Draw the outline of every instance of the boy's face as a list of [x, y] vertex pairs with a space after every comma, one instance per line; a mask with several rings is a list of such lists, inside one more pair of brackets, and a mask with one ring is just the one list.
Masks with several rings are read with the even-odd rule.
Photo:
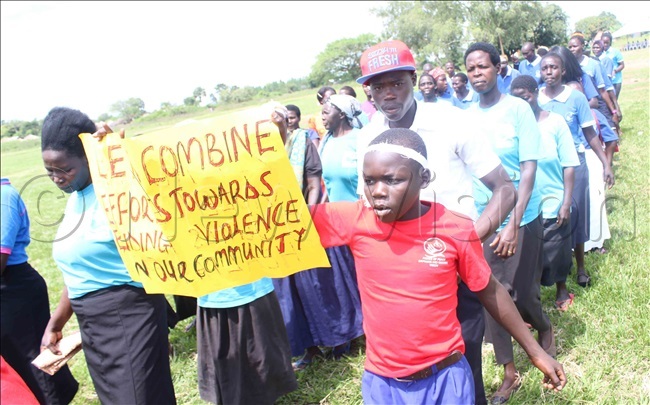
[[364, 189], [366, 197], [380, 221], [386, 223], [391, 223], [398, 220], [402, 221], [414, 219], [420, 216], [420, 205], [419, 198], [421, 189], [426, 188], [430, 180], [430, 172], [421, 168], [417, 163], [396, 153], [389, 152], [371, 151], [364, 156], [363, 175], [365, 185]]
[[413, 86], [417, 85], [415, 72], [405, 71], [394, 71], [384, 73], [370, 79], [368, 83], [376, 108], [384, 114], [389, 121], [400, 121], [406, 114], [415, 102], [413, 94]]

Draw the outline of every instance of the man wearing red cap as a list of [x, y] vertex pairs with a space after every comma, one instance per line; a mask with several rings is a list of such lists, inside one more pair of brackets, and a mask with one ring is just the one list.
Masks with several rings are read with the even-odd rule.
[[[498, 158], [484, 140], [476, 136], [466, 112], [447, 103], [423, 103], [415, 101], [413, 91], [417, 78], [414, 58], [408, 47], [402, 41], [392, 40], [375, 45], [365, 51], [360, 60], [362, 75], [356, 82], [369, 86], [373, 99], [378, 110], [370, 124], [364, 127], [359, 136], [358, 153], [363, 154], [368, 144], [377, 136], [389, 128], [408, 128], [419, 134], [425, 142], [429, 155], [428, 163], [435, 180], [420, 194], [422, 199], [441, 203], [449, 209], [468, 216], [475, 220], [475, 226], [478, 236], [483, 240], [492, 235], [514, 206], [516, 192]], [[465, 344], [465, 355], [470, 365], [474, 381], [476, 403], [486, 403], [482, 377], [481, 350], [484, 329], [483, 308], [477, 297], [462, 281], [458, 286], [458, 299], [457, 316], [460, 323]], [[472, 197], [472, 174], [493, 191], [493, 196], [479, 218]], [[506, 254], [506, 249], [498, 239], [493, 246], [496, 252]], [[363, 180], [362, 167], [359, 167], [359, 180], [358, 193], [363, 196]], [[358, 162], [363, 162], [363, 155], [359, 156]]]

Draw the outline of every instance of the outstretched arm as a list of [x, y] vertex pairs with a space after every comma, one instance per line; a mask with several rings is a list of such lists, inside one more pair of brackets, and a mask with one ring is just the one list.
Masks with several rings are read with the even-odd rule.
[[566, 384], [566, 377], [562, 365], [546, 353], [544, 351], [533, 337], [524, 323], [514, 303], [505, 288], [491, 275], [487, 286], [483, 290], [476, 292], [479, 299], [486, 309], [494, 319], [510, 333], [526, 352], [534, 366], [544, 373], [543, 385], [548, 389], [553, 389], [560, 392]]

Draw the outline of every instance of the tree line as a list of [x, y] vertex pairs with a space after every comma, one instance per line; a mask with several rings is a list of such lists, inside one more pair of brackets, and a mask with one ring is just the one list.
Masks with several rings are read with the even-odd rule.
[[[383, 20], [384, 29], [380, 37], [370, 34], [363, 34], [355, 38], [345, 38], [330, 42], [317, 57], [307, 77], [274, 82], [261, 86], [236, 86], [218, 82], [213, 89], [196, 88], [180, 105], [165, 102], [147, 114], [144, 102], [139, 98], [131, 98], [114, 103], [108, 112], [98, 116], [99, 121], [116, 121], [121, 124], [127, 124], [134, 120], [155, 119], [160, 117], [181, 115], [207, 108], [214, 109], [221, 106], [271, 98], [310, 88], [352, 81], [361, 75], [358, 62], [363, 50], [385, 38], [398, 38], [408, 44], [420, 66], [426, 62], [442, 65], [449, 60], [461, 66], [464, 51], [472, 42], [481, 41], [492, 43], [506, 55], [510, 55], [520, 49], [522, 42], [530, 41], [538, 45], [566, 44], [569, 34], [568, 17], [559, 6], [535, 1], [449, 1], [393, 1], [384, 7], [376, 8], [371, 11]], [[614, 31], [622, 26], [613, 13], [603, 12], [599, 15], [585, 18], [576, 23], [575, 30], [584, 33], [586, 38], [591, 38], [599, 31], [607, 30]], [[9, 136], [23, 137], [29, 134], [39, 134], [42, 120], [2, 122], [2, 137]]]

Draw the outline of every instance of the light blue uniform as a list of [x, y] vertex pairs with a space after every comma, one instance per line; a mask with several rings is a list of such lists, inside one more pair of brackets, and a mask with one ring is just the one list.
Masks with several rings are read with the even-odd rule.
[[580, 163], [573, 141], [570, 130], [563, 117], [556, 113], [550, 112], [549, 117], [537, 123], [541, 134], [541, 146], [544, 157], [537, 160], [536, 185], [542, 193], [542, 214], [544, 219], [556, 219], [564, 198], [564, 176], [563, 169], [567, 167], [578, 167]]
[[18, 192], [10, 183], [7, 178], [2, 178], [0, 189], [1, 204], [0, 241], [0, 253], [9, 255], [8, 256], [6, 265], [15, 265], [24, 263], [28, 261], [28, 256], [26, 252], [26, 248], [30, 242], [29, 228], [30, 224], [29, 219], [25, 205]]
[[[602, 52], [607, 56], [613, 61], [614, 65], [614, 69], [618, 68], [619, 65], [624, 61], [622, 53], [618, 49], [610, 47], [609, 50]], [[622, 84], [622, 72], [617, 72], [612, 79], [613, 84]], [[609, 71], [608, 74], [612, 74]]]
[[[517, 189], [521, 178], [520, 163], [526, 161], [535, 161], [544, 157], [541, 151], [540, 132], [534, 115], [529, 105], [521, 99], [506, 94], [497, 104], [489, 108], [481, 108], [479, 104], [474, 104], [468, 111], [475, 116], [476, 121], [481, 123], [479, 129], [491, 145], [494, 151], [499, 157], [504, 168], [510, 177], [514, 185]], [[534, 185], [529, 202], [523, 215], [520, 226], [524, 226], [538, 217], [540, 213], [541, 195], [536, 185]], [[473, 178], [473, 192], [476, 208], [481, 215], [493, 193], [478, 179]], [[500, 227], [499, 231], [503, 229], [510, 219], [510, 214]]]
[[565, 120], [568, 125], [572, 135], [575, 147], [578, 153], [583, 153], [585, 150], [584, 145], [586, 141], [581, 129], [596, 125], [586, 98], [582, 93], [565, 85], [563, 91], [553, 99], [548, 98], [543, 91], [539, 91], [538, 104], [545, 110], [554, 112], [561, 115]]
[[218, 291], [200, 297], [196, 300], [199, 306], [205, 308], [231, 308], [247, 304], [274, 291], [274, 287], [271, 279], [266, 277], [254, 282], [236, 287], [226, 289]]
[[122, 285], [126, 284], [141, 288], [142, 284], [132, 280], [117, 249], [105, 212], [98, 201], [92, 184], [82, 190], [73, 192], [68, 199], [63, 220], [58, 229], [52, 250], [52, 256], [63, 274], [63, 278], [68, 290], [69, 299], [79, 298], [88, 293], [109, 287]]
[[320, 150], [320, 155], [323, 172], [323, 178], [330, 202], [343, 201], [354, 201], [358, 200], [357, 189], [358, 178], [357, 167], [357, 138], [359, 130], [355, 128], [347, 134], [341, 137], [333, 137], [329, 132], [324, 138], [321, 143]]
[[534, 77], [539, 83], [541, 75], [540, 69], [541, 67], [541, 58], [538, 54], [534, 61], [530, 63], [526, 58], [520, 61], [518, 69], [520, 73]]
[[497, 84], [499, 91], [503, 94], [510, 94], [511, 84], [513, 80], [521, 74], [518, 70], [513, 69], [508, 65], [506, 76], [502, 78], [501, 74], [497, 74]]
[[456, 93], [454, 93], [453, 100], [453, 105], [460, 108], [465, 110], [470, 108], [472, 104], [476, 104], [480, 102], [480, 95], [470, 88], [468, 94], [462, 99], [458, 98]]

